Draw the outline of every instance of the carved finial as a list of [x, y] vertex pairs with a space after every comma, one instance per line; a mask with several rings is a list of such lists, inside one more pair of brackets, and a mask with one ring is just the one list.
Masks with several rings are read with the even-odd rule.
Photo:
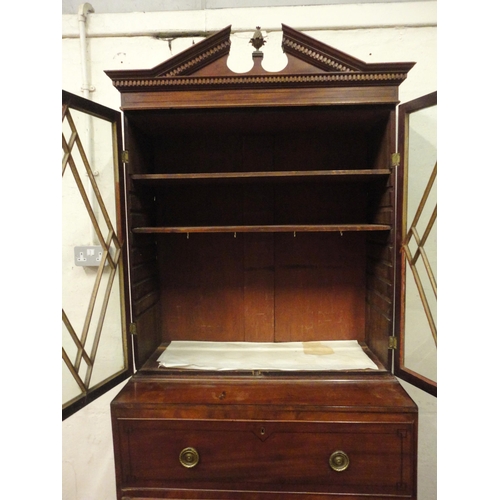
[[250, 42], [257, 51], [266, 43], [266, 42], [260, 30], [260, 26], [257, 26], [252, 38], [250, 39], [249, 44]]

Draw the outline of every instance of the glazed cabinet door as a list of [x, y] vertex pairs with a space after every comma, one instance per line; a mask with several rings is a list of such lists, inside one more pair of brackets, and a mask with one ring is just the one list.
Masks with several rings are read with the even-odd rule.
[[62, 275], [63, 279], [62, 300], [63, 420], [132, 374], [132, 366], [127, 332], [129, 322], [127, 286], [125, 235], [123, 215], [123, 172], [121, 160], [121, 114], [115, 111], [78, 96], [62, 91]]
[[397, 353], [395, 359], [395, 374], [432, 395], [437, 395], [437, 214], [437, 91], [399, 106], [399, 148], [401, 152], [401, 161], [398, 174], [399, 195], [398, 204], [398, 260], [397, 265], [400, 284], [400, 291], [396, 306], [396, 331], [399, 336]]

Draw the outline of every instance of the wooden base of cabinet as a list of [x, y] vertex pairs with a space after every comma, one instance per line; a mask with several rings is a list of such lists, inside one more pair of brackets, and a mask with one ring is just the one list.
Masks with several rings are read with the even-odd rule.
[[118, 494], [118, 498], [239, 499], [348, 499], [416, 499], [416, 479], [417, 408], [392, 375], [378, 374], [373, 376], [325, 378], [209, 377], [168, 377], [134, 376], [112, 403], [112, 415]]

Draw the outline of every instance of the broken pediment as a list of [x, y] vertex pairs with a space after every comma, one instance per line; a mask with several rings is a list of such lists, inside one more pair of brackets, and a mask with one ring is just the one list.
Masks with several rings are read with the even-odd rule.
[[231, 44], [230, 40], [231, 26], [230, 25], [151, 69], [133, 70], [112, 70], [106, 72], [120, 92], [203, 89], [210, 90], [221, 88], [228, 89], [261, 88], [286, 88], [316, 86], [378, 86], [382, 85], [399, 86], [415, 63], [366, 63], [283, 24], [282, 48], [288, 59], [286, 67], [278, 72], [268, 72], [262, 68], [262, 60], [264, 53], [257, 49], [253, 52], [254, 65], [251, 70], [245, 73], [234, 73], [227, 64]]

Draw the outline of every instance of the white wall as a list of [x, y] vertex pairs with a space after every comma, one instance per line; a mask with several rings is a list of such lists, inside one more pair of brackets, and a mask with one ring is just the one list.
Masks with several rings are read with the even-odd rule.
[[[102, 71], [112, 69], [150, 68], [200, 40], [203, 33], [217, 31], [231, 24], [233, 29], [230, 65], [233, 70], [244, 71], [252, 49], [248, 42], [257, 24], [268, 34], [268, 42], [264, 47], [264, 65], [270, 71], [282, 69], [283, 61], [280, 51], [281, 23], [286, 24], [336, 48], [367, 62], [412, 61], [418, 62], [400, 88], [400, 99], [404, 102], [437, 89], [437, 48], [436, 1], [399, 4], [338, 5], [311, 7], [228, 9], [205, 11], [119, 14], [90, 14], [87, 23], [91, 83], [96, 89], [91, 96], [92, 100], [116, 109], [120, 108], [120, 96]], [[63, 422], [63, 500], [113, 500], [115, 493], [109, 403], [117, 392], [118, 387]], [[403, 384], [420, 408], [419, 449], [419, 500], [436, 500], [436, 432], [437, 400], [408, 385]], [[62, 67], [62, 89], [81, 95], [80, 53], [77, 16], [63, 16]]]

